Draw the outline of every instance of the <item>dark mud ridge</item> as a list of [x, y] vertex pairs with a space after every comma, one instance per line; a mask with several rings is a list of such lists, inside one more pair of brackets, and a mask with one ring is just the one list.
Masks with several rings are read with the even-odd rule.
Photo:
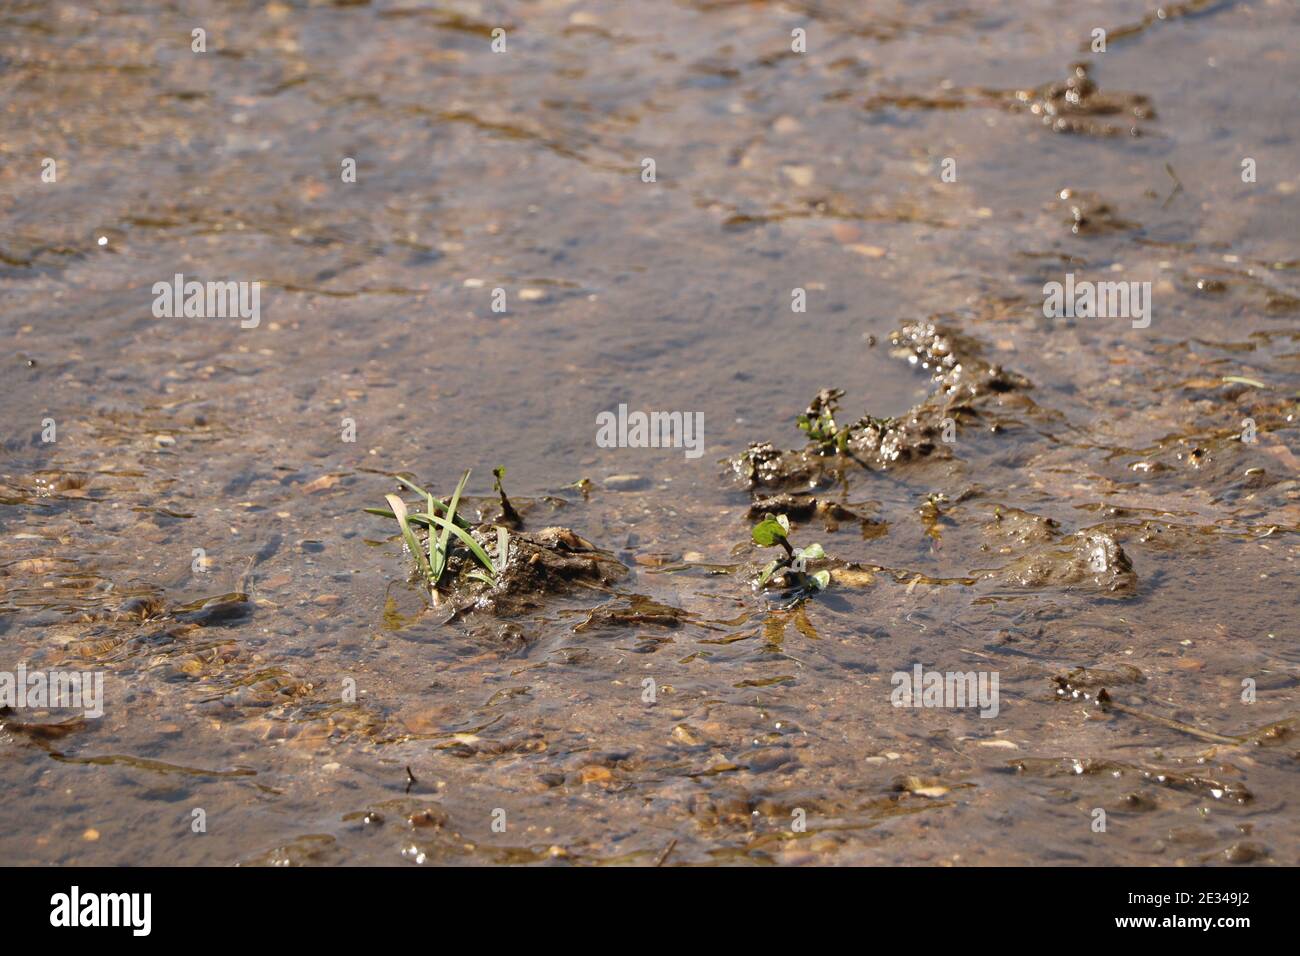
[[[1026, 378], [983, 360], [978, 342], [928, 320], [905, 324], [890, 335], [897, 354], [930, 373], [936, 388], [926, 400], [898, 418], [877, 418], [867, 414], [841, 427], [835, 419], [842, 390], [822, 389], [800, 419], [800, 427], [813, 439], [800, 449], [780, 451], [770, 442], [757, 442], [730, 461], [732, 470], [740, 481], [753, 491], [805, 491], [834, 484], [846, 468], [856, 465], [880, 471], [932, 456], [948, 456], [943, 435], [953, 436], [958, 425], [978, 422], [981, 407], [999, 394], [1031, 387]], [[798, 498], [785, 503], [786, 508], [804, 507]]]
[[[449, 557], [450, 580], [438, 594], [439, 600], [455, 609], [453, 617], [472, 611], [485, 610], [504, 616], [513, 616], [541, 606], [546, 595], [566, 592], [580, 586], [603, 588], [626, 577], [629, 570], [609, 553], [601, 550], [568, 528], [548, 527], [533, 533], [514, 532], [509, 537], [508, 558], [491, 585], [469, 575], [474, 566], [466, 553], [458, 551]], [[485, 548], [496, 540], [496, 527], [484, 524], [470, 532]]]

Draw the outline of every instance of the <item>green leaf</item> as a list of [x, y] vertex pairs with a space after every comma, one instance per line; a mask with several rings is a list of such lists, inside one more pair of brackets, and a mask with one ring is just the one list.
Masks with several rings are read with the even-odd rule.
[[829, 586], [831, 579], [831, 573], [827, 570], [822, 570], [810, 575], [810, 578], [814, 583], [817, 590], [824, 590]]
[[[456, 512], [460, 498], [472, 471], [467, 469], [463, 475], [454, 492], [446, 511], [446, 517], [442, 522], [442, 531], [437, 544], [438, 562], [433, 565], [434, 581], [436, 584], [446, 567], [447, 549], [453, 529], [459, 530], [455, 523]], [[429, 516], [434, 517], [432, 495], [428, 496]], [[433, 553], [431, 545], [431, 558]], [[488, 567], [492, 568], [489, 562]]]
[[780, 564], [779, 560], [773, 560], [766, 565], [759, 577], [758, 582], [760, 586], [765, 585]]
[[[393, 475], [394, 480], [426, 499], [430, 497], [430, 493], [425, 489], [398, 475]], [[447, 510], [446, 505], [434, 498], [433, 506], [437, 513], [444, 514]], [[470, 523], [459, 516], [456, 520], [458, 525], [467, 529], [471, 527]], [[410, 516], [414, 520], [421, 516], [416, 514]], [[376, 510], [371, 513], [381, 513]]]
[[[435, 527], [434, 522], [424, 513], [407, 514], [407, 519], [409, 523], [422, 525], [426, 527]], [[396, 518], [396, 516], [391, 510], [376, 508], [365, 508], [365, 512], [389, 518]]]
[[401, 484], [423, 497], [427, 497], [429, 493], [424, 489], [400, 475], [393, 475], [394, 479]]
[[[441, 577], [445, 562], [445, 554], [436, 548], [435, 534], [430, 533], [427, 540], [429, 562], [435, 584]], [[432, 514], [434, 509], [434, 500], [431, 494], [425, 493], [427, 513]]]
[[427, 580], [432, 578], [431, 568], [420, 547], [417, 539], [409, 524], [406, 504], [396, 495], [390, 494], [385, 496], [392, 509], [393, 515], [398, 522], [404, 539], [408, 548], [414, 556], [421, 571]]
[[430, 519], [431, 523], [445, 530], [449, 530], [458, 537], [460, 541], [466, 545], [485, 568], [495, 573], [495, 568], [490, 558], [481, 546], [467, 531], [439, 516], [413, 516], [413, 520], [423, 517]]
[[779, 539], [786, 539], [789, 529], [788, 519], [782, 514], [779, 519], [767, 513], [760, 523], [753, 528], [752, 533], [753, 541], [761, 546], [767, 547], [776, 544]]
[[825, 557], [825, 553], [823, 548], [819, 543], [815, 543], [800, 550], [798, 555], [807, 561], [818, 560]]

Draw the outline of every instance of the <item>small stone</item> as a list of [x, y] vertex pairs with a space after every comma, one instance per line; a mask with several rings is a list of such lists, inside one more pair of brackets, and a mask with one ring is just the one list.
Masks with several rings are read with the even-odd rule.
[[892, 785], [895, 791], [910, 793], [930, 798], [938, 798], [950, 792], [950, 788], [933, 779], [928, 779], [913, 775], [896, 777]]
[[782, 173], [795, 185], [801, 187], [807, 187], [812, 185], [815, 175], [813, 167], [804, 165], [788, 165], [782, 167]]
[[436, 808], [425, 808], [411, 814], [408, 818], [408, 824], [414, 828], [420, 828], [429, 827], [440, 828], [446, 825], [448, 819], [445, 813]]
[[786, 766], [792, 764], [797, 766], [798, 758], [787, 749], [778, 747], [767, 747], [752, 752], [746, 755], [746, 768], [753, 773], [767, 773], [782, 767], [793, 768]]
[[605, 783], [610, 782], [614, 779], [611, 771], [604, 767], [598, 766], [583, 767], [579, 774], [579, 781], [584, 784], [595, 783]]
[[339, 477], [335, 475], [325, 474], [310, 482], [303, 486], [302, 492], [310, 494], [329, 489], [338, 483]]
[[334, 593], [320, 594], [315, 598], [313, 603], [319, 606], [333, 606], [338, 604], [341, 600], [340, 595]]
[[1254, 862], [1265, 859], [1269, 856], [1269, 851], [1263, 846], [1257, 843], [1249, 842], [1239, 842], [1229, 847], [1223, 851], [1224, 859], [1230, 863], [1237, 864]]
[[678, 724], [671, 732], [671, 736], [674, 741], [689, 746], [696, 746], [705, 743], [704, 738], [695, 730], [688, 725], [684, 724]]
[[887, 250], [878, 246], [854, 243], [845, 247], [850, 251], [871, 258], [882, 258], [887, 254]]
[[855, 224], [842, 221], [834, 223], [831, 227], [831, 232], [834, 239], [838, 242], [845, 245], [856, 242], [862, 237], [862, 230]]
[[100, 833], [97, 829], [89, 828], [82, 833], [82, 839], [88, 842], [97, 842], [100, 838]]
[[605, 489], [616, 491], [623, 491], [643, 489], [649, 486], [649, 480], [640, 475], [634, 474], [609, 475], [604, 481]]
[[176, 441], [174, 437], [167, 435], [160, 434], [154, 436], [154, 441], [157, 446], [162, 447], [169, 447], [175, 445]]

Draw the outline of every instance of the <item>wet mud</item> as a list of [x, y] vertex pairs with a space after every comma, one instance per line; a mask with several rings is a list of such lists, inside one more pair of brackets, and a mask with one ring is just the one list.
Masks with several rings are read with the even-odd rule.
[[[189, 50], [190, 19], [163, 5], [9, 3], [0, 13], [0, 303], [0, 668], [103, 673], [103, 716], [25, 706], [0, 710], [0, 857], [10, 864], [1294, 865], [1300, 861], [1300, 682], [1295, 565], [1300, 548], [1300, 257], [1297, 253], [1296, 7], [1285, 3], [1097, 4], [827, 3], [797, 10], [764, 4], [312, 4], [275, 1], [207, 12], [208, 53]], [[473, 467], [461, 514], [488, 551], [506, 526], [515, 545], [499, 587], [454, 574], [435, 602], [392, 520], [367, 513], [405, 477], [444, 492]], [[151, 286], [174, 275], [262, 282], [262, 322], [153, 316]], [[704, 414], [704, 452], [598, 446], [596, 416], [620, 405]], [[1043, 315], [1045, 283], [1079, 279], [1151, 282], [1152, 318]], [[998, 708], [896, 706], [894, 676], [925, 670], [999, 675]], [[787, 520], [792, 548], [822, 547], [799, 574], [758, 581], [783, 548], [752, 537], [767, 514]], [[490, 52], [492, 27], [507, 29], [509, 53]], [[1111, 29], [1105, 54], [1087, 46], [1096, 26]], [[794, 28], [808, 29], [809, 53], [790, 51]], [[357, 182], [340, 181], [342, 158], [357, 159]], [[58, 182], [41, 182], [42, 158], [57, 160]]]

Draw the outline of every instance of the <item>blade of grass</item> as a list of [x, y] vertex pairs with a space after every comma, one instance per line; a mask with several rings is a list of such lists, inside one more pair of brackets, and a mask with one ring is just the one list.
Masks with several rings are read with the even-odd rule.
[[422, 496], [428, 496], [429, 493], [424, 489], [400, 475], [393, 475], [394, 479], [409, 489]]
[[418, 515], [412, 516], [412, 520], [427, 518], [430, 525], [435, 525], [456, 535], [471, 551], [484, 567], [495, 572], [495, 568], [489, 556], [479, 544], [467, 531], [439, 516], [425, 516]]
[[427, 581], [431, 576], [431, 568], [420, 547], [417, 539], [408, 522], [408, 513], [405, 503], [396, 495], [390, 494], [385, 496], [393, 511], [393, 515], [398, 522], [408, 548], [414, 556]]
[[[441, 523], [444, 519], [436, 515], [432, 517], [424, 513], [414, 513], [407, 516], [407, 520], [413, 524], [418, 524], [430, 528], [441, 527]], [[396, 516], [391, 510], [376, 508], [364, 508], [364, 512], [388, 518], [395, 518]], [[456, 523], [458, 529], [468, 530], [471, 526], [467, 522], [462, 521], [458, 515]]]
[[[428, 556], [434, 584], [440, 579], [445, 565], [445, 551], [436, 548], [435, 535], [430, 533], [427, 540]], [[434, 503], [432, 495], [426, 492], [426, 506], [428, 514], [434, 514]]]
[[[425, 513], [407, 514], [407, 520], [413, 524], [418, 524], [430, 528], [437, 527], [435, 520]], [[365, 512], [388, 518], [396, 518], [396, 516], [391, 510], [376, 508], [365, 508]]]
[[[392, 477], [401, 484], [418, 494], [427, 500], [431, 495], [427, 490], [404, 478], [394, 474]], [[434, 507], [438, 513], [445, 513], [447, 507], [440, 501], [434, 498]], [[457, 523], [462, 527], [467, 528], [471, 527], [470, 523], [463, 518], [457, 518]], [[413, 518], [419, 518], [419, 514], [410, 516]]]
[[[446, 565], [447, 548], [450, 541], [451, 530], [456, 528], [455, 521], [456, 510], [462, 493], [472, 471], [467, 469], [463, 475], [455, 490], [447, 508], [445, 522], [437, 544], [438, 563], [435, 567], [435, 584], [439, 578]], [[432, 496], [428, 496], [429, 516], [434, 517]]]
[[502, 573], [507, 565], [509, 557], [509, 532], [505, 527], [497, 526], [497, 553], [496, 564], [493, 570], [494, 575], [498, 575]]

